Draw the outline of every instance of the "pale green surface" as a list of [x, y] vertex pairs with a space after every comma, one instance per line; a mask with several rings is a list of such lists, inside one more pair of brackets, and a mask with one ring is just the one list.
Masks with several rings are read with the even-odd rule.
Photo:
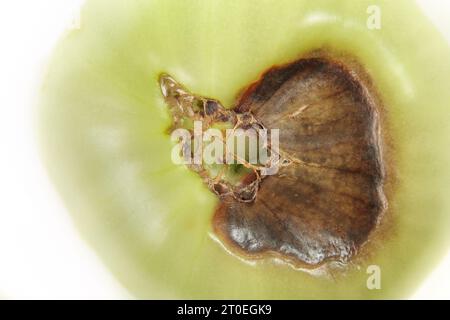
[[[449, 194], [450, 96], [450, 52], [446, 44], [411, 1], [263, 1], [201, 0], [194, 1], [90, 0], [83, 10], [81, 30], [73, 32], [62, 40], [55, 53], [43, 90], [40, 122], [45, 159], [51, 175], [81, 231], [121, 282], [139, 298], [390, 298], [408, 296], [447, 248], [450, 206]], [[173, 165], [170, 160], [171, 143], [164, 131], [170, 122], [157, 82], [158, 74], [164, 71], [174, 76], [192, 91], [219, 99], [229, 107], [241, 88], [257, 78], [258, 74], [272, 65], [290, 61], [305, 52], [323, 46], [350, 52], [366, 67], [386, 102], [398, 157], [399, 191], [391, 205], [399, 226], [395, 235], [369, 263], [382, 267], [382, 291], [367, 291], [365, 267], [337, 282], [316, 278], [288, 267], [268, 264], [252, 267], [231, 256], [209, 237], [211, 216], [217, 200], [203, 186], [200, 179], [183, 167]], [[372, 32], [366, 28], [367, 6], [378, 3], [382, 10], [382, 30]]]

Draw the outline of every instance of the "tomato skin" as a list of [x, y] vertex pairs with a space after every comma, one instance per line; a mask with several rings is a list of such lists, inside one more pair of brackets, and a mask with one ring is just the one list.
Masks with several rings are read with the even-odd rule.
[[[42, 92], [40, 115], [40, 132], [43, 156], [51, 176], [81, 232], [116, 276], [138, 298], [289, 298], [394, 298], [408, 295], [437, 261], [449, 244], [449, 182], [450, 93], [447, 89], [450, 78], [450, 48], [411, 1], [315, 1], [293, 0], [275, 1], [186, 1], [168, 0], [160, 1], [90, 0], [83, 9], [80, 30], [75, 30], [62, 39], [54, 54]], [[218, 201], [196, 175], [185, 168], [173, 164], [170, 159], [172, 144], [166, 130], [170, 124], [170, 118], [158, 87], [158, 75], [166, 71], [195, 92], [212, 97], [231, 107], [240, 91], [269, 67], [291, 61], [312, 50], [321, 48], [351, 54], [365, 67], [385, 104], [398, 179], [395, 194], [389, 205], [396, 227], [366, 264], [335, 281], [269, 262], [248, 264], [229, 254], [215, 241], [211, 229], [211, 218]], [[367, 265], [379, 265], [383, 274], [382, 290], [367, 290]], [[381, 30], [367, 29], [368, 5], [378, 5], [382, 13]]]

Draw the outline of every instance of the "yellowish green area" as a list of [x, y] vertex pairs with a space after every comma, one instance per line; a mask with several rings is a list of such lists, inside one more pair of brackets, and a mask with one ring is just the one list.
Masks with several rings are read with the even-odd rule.
[[[448, 248], [450, 205], [450, 51], [448, 45], [411, 0], [386, 1], [226, 0], [88, 0], [82, 12], [81, 29], [73, 31], [62, 39], [54, 53], [42, 91], [39, 122], [43, 153], [49, 172], [81, 232], [116, 276], [136, 297], [145, 298], [393, 298], [409, 296]], [[210, 237], [212, 215], [217, 201], [196, 175], [184, 167], [172, 164], [170, 156], [173, 144], [166, 132], [171, 120], [158, 87], [158, 75], [167, 72], [195, 93], [215, 98], [231, 108], [238, 92], [271, 65], [292, 61], [308, 51], [323, 47], [350, 53], [365, 67], [385, 101], [397, 158], [398, 192], [389, 204], [398, 226], [393, 236], [381, 246], [367, 264], [380, 265], [382, 273], [382, 290], [367, 290], [365, 265], [337, 281], [318, 278], [283, 265], [264, 262], [252, 267], [231, 255]], [[369, 30], [366, 25], [368, 6], [376, 4], [382, 10], [381, 30]]]

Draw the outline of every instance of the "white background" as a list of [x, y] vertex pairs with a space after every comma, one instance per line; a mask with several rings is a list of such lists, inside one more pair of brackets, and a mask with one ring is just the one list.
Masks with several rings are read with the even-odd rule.
[[[2, 0], [0, 7], [0, 215], [0, 298], [79, 299], [118, 299], [131, 297], [116, 281], [89, 247], [82, 240], [73, 226], [69, 216], [48, 179], [38, 157], [33, 128], [33, 116], [38, 88], [51, 52], [57, 40], [77, 15], [82, 0]], [[428, 278], [412, 298], [425, 299], [450, 299], [450, 253]], [[450, 0], [420, 0], [419, 4], [450, 42]]]

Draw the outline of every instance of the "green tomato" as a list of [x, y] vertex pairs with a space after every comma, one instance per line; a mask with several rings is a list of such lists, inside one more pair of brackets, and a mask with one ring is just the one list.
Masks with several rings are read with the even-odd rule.
[[[410, 294], [448, 247], [450, 201], [448, 197], [450, 176], [449, 163], [450, 112], [448, 106], [450, 99], [450, 48], [412, 1], [317, 1], [295, 0], [198, 1], [90, 0], [82, 11], [81, 29], [70, 32], [59, 44], [54, 54], [42, 92], [40, 123], [43, 155], [50, 174], [81, 232], [124, 286], [140, 298], [226, 298], [230, 299], [377, 298], [399, 298]], [[219, 199], [207, 189], [198, 176], [187, 168], [171, 163], [172, 143], [167, 131], [171, 124], [171, 118], [159, 87], [158, 76], [167, 72], [195, 93], [217, 99], [227, 107], [232, 107], [239, 93], [268, 68], [295, 60], [313, 50], [326, 48], [332, 52], [350, 54], [365, 68], [385, 105], [397, 181], [388, 206], [393, 227], [362, 264], [333, 280], [269, 261], [250, 263], [228, 252], [215, 237], [211, 221]], [[368, 290], [367, 283], [371, 265], [379, 266], [381, 273], [381, 290]], [[381, 9], [381, 29], [367, 27], [371, 4]]]

